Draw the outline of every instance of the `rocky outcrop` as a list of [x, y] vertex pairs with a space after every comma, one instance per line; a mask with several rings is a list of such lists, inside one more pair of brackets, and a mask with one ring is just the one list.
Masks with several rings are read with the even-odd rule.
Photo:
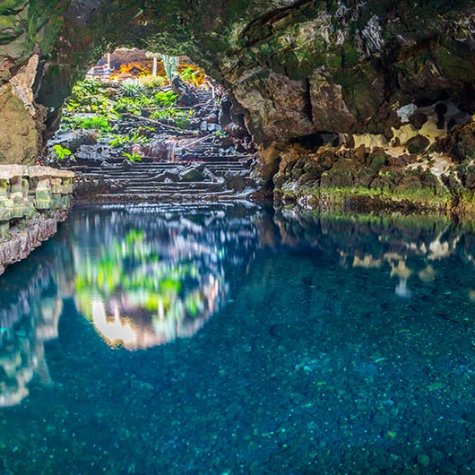
[[417, 211], [436, 212], [461, 215], [475, 212], [475, 182], [473, 176], [473, 151], [475, 128], [471, 117], [449, 102], [441, 101], [432, 106], [406, 108], [411, 115], [405, 119], [403, 107], [398, 112], [406, 124], [397, 128], [392, 128], [390, 139], [382, 134], [356, 134], [351, 137], [351, 143], [339, 143], [340, 137], [329, 135], [326, 143], [313, 152], [301, 144], [294, 144], [282, 152], [278, 173], [274, 177], [274, 195], [279, 205], [308, 209], [320, 208], [353, 211], [396, 211], [406, 213]]
[[67, 214], [58, 212], [52, 214], [51, 218], [40, 216], [30, 220], [26, 223], [26, 227], [23, 229], [14, 228], [11, 232], [8, 240], [4, 242], [0, 242], [0, 274], [5, 271], [5, 267], [26, 258], [31, 252], [42, 244], [46, 240], [52, 237], [57, 232], [57, 223], [64, 220]]
[[44, 241], [50, 238], [56, 231], [57, 223], [66, 219], [73, 187], [72, 182], [75, 173], [37, 166], [29, 167], [14, 165], [12, 166], [0, 166], [0, 274], [2, 274], [7, 266], [25, 258]]
[[[401, 157], [407, 152], [391, 150], [399, 147], [397, 139], [424, 169], [424, 155], [439, 136], [439, 131], [469, 124], [475, 111], [475, 5], [474, 0], [409, 2], [405, 0], [393, 2], [379, 0], [336, 2], [254, 0], [226, 6], [216, 0], [207, 4], [182, 0], [106, 2], [100, 0], [80, 1], [39, 1], [13, 0], [0, 13], [4, 27], [0, 40], [1, 53], [6, 58], [0, 73], [4, 96], [14, 104], [0, 113], [0, 127], [6, 127], [5, 113], [12, 130], [18, 130], [19, 124], [30, 124], [21, 138], [16, 134], [16, 152], [8, 152], [11, 146], [0, 142], [0, 161], [29, 161], [41, 135], [45, 137], [57, 122], [58, 112], [73, 83], [106, 49], [119, 45], [135, 45], [173, 54], [184, 53], [205, 67], [210, 74], [220, 81], [245, 112], [246, 123], [261, 151], [263, 177], [271, 178], [293, 141], [305, 141], [310, 157], [331, 133], [332, 140], [354, 151], [363, 143], [370, 154], [375, 146], [384, 148], [386, 154]], [[16, 78], [38, 51], [40, 58], [31, 90], [35, 99], [34, 109], [28, 103], [32, 95], [13, 90]], [[451, 105], [466, 118], [442, 124], [441, 117], [450, 114]], [[455, 163], [451, 148], [447, 153], [451, 166]], [[25, 122], [25, 113], [34, 114]], [[435, 115], [435, 121], [427, 120], [429, 115]], [[429, 165], [429, 172], [438, 178]], [[33, 15], [40, 11], [39, 20]]]
[[10, 164], [21, 163], [30, 164], [35, 162], [41, 142], [39, 132], [43, 125], [44, 116], [36, 109], [32, 89], [36, 74], [36, 69], [39, 57], [35, 54], [23, 68], [5, 84], [0, 87], [0, 108], [2, 121], [0, 139], [0, 163]]

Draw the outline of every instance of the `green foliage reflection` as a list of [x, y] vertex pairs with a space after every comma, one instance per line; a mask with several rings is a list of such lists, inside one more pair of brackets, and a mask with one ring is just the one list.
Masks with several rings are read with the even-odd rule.
[[127, 231], [123, 238], [116, 237], [100, 246], [97, 255], [90, 255], [77, 266], [75, 283], [76, 303], [82, 313], [94, 326], [107, 343], [113, 346], [123, 346], [129, 349], [147, 348], [183, 336], [190, 336], [195, 333], [216, 309], [224, 295], [223, 277], [210, 269], [204, 271], [200, 254], [193, 254], [193, 245], [184, 241], [179, 247], [161, 251], [160, 243], [148, 238], [145, 230], [133, 228]]

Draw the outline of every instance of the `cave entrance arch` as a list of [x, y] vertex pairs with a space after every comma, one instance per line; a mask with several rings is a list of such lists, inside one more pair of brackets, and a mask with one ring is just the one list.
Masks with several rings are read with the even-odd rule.
[[60, 113], [61, 120], [56, 119], [47, 144], [45, 163], [73, 170], [77, 175], [76, 199], [90, 201], [93, 196], [100, 201], [107, 202], [216, 200], [251, 197], [257, 188], [257, 183], [250, 177], [256, 156], [256, 151], [241, 115], [233, 114], [233, 101], [221, 86], [186, 56], [172, 56], [136, 49], [120, 48], [104, 55], [94, 66], [87, 70], [84, 79], [76, 82]]

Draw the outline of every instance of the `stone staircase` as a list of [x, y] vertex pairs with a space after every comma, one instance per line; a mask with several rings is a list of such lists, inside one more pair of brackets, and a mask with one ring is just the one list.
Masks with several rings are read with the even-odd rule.
[[172, 161], [155, 161], [145, 157], [142, 162], [132, 164], [122, 158], [109, 158], [99, 164], [78, 165], [68, 168], [76, 173], [75, 196], [77, 202], [91, 202], [91, 200], [104, 203], [139, 202], [153, 203], [162, 202], [233, 201], [237, 199], [249, 200], [257, 190], [257, 184], [251, 177], [251, 169], [254, 157], [250, 155], [216, 156], [207, 155], [206, 157], [196, 157]]

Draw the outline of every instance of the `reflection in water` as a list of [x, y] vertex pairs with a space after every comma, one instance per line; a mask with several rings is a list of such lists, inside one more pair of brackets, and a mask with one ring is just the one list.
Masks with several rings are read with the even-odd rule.
[[20, 265], [18, 269], [12, 269], [0, 283], [0, 406], [11, 406], [19, 403], [29, 394], [28, 385], [36, 374], [44, 384], [50, 384], [50, 375], [44, 353], [44, 344], [57, 338], [59, 318], [63, 309], [63, 301], [61, 296], [70, 293], [71, 267], [68, 254], [62, 246], [58, 244], [54, 254], [48, 255], [46, 259], [39, 259], [38, 254], [33, 254], [27, 263]]
[[47, 244], [27, 261], [11, 269], [1, 280], [0, 299], [0, 406], [16, 405], [28, 395], [28, 384], [37, 373], [45, 384], [50, 382], [43, 344], [58, 337], [58, 323], [63, 307], [63, 300], [72, 297], [78, 310], [94, 327], [107, 344], [133, 350], [148, 348], [172, 341], [177, 338], [192, 337], [223, 304], [227, 294], [226, 271], [247, 264], [258, 246], [258, 225], [261, 213], [250, 213], [238, 207], [225, 214], [224, 208], [196, 209], [138, 208], [110, 210], [99, 209], [75, 212], [56, 238]]
[[[249, 219], [238, 219], [233, 227], [223, 227], [222, 210], [212, 210], [207, 214], [190, 210], [184, 217], [181, 210], [175, 211], [156, 209], [147, 210], [118, 210], [110, 212], [87, 213], [74, 220], [73, 250], [76, 279], [75, 303], [82, 314], [91, 321], [98, 332], [109, 345], [121, 345], [130, 350], [150, 347], [171, 341], [176, 338], [193, 336], [221, 306], [227, 294], [225, 262], [233, 259], [232, 248], [239, 244], [251, 250], [255, 245], [256, 232]], [[234, 263], [239, 264], [247, 255], [243, 253], [236, 262], [237, 253]]]
[[[378, 270], [391, 279], [395, 279], [395, 294], [404, 298], [410, 298], [412, 294], [410, 283], [418, 280], [424, 283], [434, 282], [438, 274], [438, 265], [452, 257], [475, 264], [475, 230], [470, 222], [464, 226], [457, 226], [442, 218], [400, 218], [395, 220], [372, 217], [358, 220], [346, 219], [334, 219], [327, 217], [297, 216], [292, 214], [287, 216], [281, 215], [275, 219], [283, 242], [291, 246], [301, 246], [303, 238], [308, 245], [328, 253], [339, 254], [341, 266]], [[467, 296], [471, 299], [475, 291], [471, 290]]]
[[[242, 285], [242, 276], [259, 249], [267, 248], [272, 252], [283, 252], [287, 249], [314, 249], [338, 258], [341, 266], [375, 272], [393, 281], [396, 295], [407, 300], [416, 292], [415, 283], [432, 286], [449, 258], [475, 264], [475, 236], [472, 230], [439, 221], [418, 222], [370, 220], [365, 222], [339, 219], [274, 216], [258, 209], [212, 207], [201, 209], [156, 207], [150, 208], [96, 209], [75, 211], [56, 237], [25, 262], [9, 270], [0, 280], [0, 406], [18, 405], [28, 394], [28, 385], [36, 373], [45, 384], [51, 382], [44, 354], [44, 343], [56, 338], [64, 300], [72, 298], [78, 310], [93, 326], [102, 339], [110, 346], [121, 346], [129, 350], [144, 349], [196, 334], [214, 313], [222, 308], [230, 292], [230, 280], [237, 286]], [[469, 288], [466, 297], [469, 302], [475, 302], [475, 288]], [[443, 282], [436, 291], [444, 293]]]

